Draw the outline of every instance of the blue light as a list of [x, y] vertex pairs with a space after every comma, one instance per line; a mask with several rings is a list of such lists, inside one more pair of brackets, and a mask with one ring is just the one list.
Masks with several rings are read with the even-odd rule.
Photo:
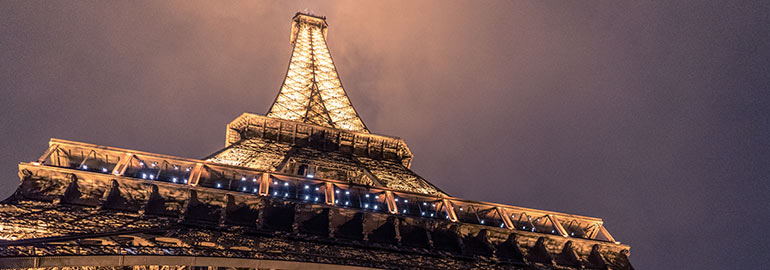
[[368, 198], [370, 197], [369, 194], [366, 194], [365, 197]]
[[145, 180], [147, 176], [144, 172], [142, 175], [143, 180], [144, 178]]
[[368, 208], [369, 204], [365, 204], [364, 207], [364, 208]]
[[402, 212], [402, 213], [406, 213], [407, 211], [405, 208]]
[[306, 185], [305, 184], [304, 189], [309, 189], [309, 187], [310, 186]]
[[309, 174], [305, 177], [309, 178], [313, 178], [315, 176], [313, 174]]
[[247, 191], [247, 189], [248, 188], [244, 187], [243, 186], [242, 191], [246, 192], [244, 191]]
[[278, 194], [278, 192], [274, 192], [274, 195], [277, 196]]
[[481, 220], [480, 223], [483, 224], [485, 223], [485, 220]]
[[309, 198], [309, 197], [307, 194], [305, 197], [305, 200], [308, 200]]
[[346, 191], [345, 194], [348, 195], [351, 193], [348, 191]]
[[378, 208], [377, 204], [376, 206], [375, 204], [374, 209], [377, 210]]
[[258, 190], [259, 189], [255, 188], [253, 190], [254, 193], [258, 192]]
[[102, 167], [102, 172], [107, 173], [108, 171], [106, 168]]
[[83, 164], [85, 165], [82, 165], [82, 169], [84, 169], [84, 170], [88, 169], [87, 165]]
[[172, 177], [172, 182], [175, 183], [177, 183], [177, 179], [175, 176], [173, 179]]
[[241, 181], [245, 181], [246, 179], [246, 177], [243, 177], [242, 176]]
[[221, 188], [221, 184], [220, 183], [216, 183], [216, 186], [217, 188]]
[[316, 197], [315, 196], [314, 201], [318, 201], [319, 199], [320, 198]]
[[185, 183], [186, 184], [188, 180], [185, 178], [184, 180], [183, 178], [183, 183]]
[[289, 186], [289, 184], [290, 183], [286, 182], [285, 181], [284, 186]]

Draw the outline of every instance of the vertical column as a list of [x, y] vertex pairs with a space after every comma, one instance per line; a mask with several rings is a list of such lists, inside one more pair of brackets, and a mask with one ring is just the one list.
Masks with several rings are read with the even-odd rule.
[[269, 173], [266, 172], [261, 175], [259, 189], [259, 194], [262, 196], [266, 196], [268, 195], [270, 182], [270, 177]]
[[334, 205], [335, 199], [334, 185], [331, 183], [327, 182], [326, 184], [325, 182], [326, 188], [326, 203], [329, 205]]
[[394, 196], [392, 192], [390, 191], [386, 191], [386, 202], [388, 207], [389, 213], [393, 214], [397, 214], [398, 212], [397, 206], [395, 203]]

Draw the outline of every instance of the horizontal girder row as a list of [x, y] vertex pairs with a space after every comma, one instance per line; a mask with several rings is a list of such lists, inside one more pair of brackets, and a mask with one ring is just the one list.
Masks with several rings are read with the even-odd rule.
[[[212, 230], [206, 220], [196, 219], [195, 209], [189, 209], [180, 226], [164, 229], [162, 233], [132, 233], [121, 231], [110, 233], [75, 235], [50, 239], [34, 239], [0, 242], [0, 257], [39, 257], [119, 255], [133, 255], [249, 258], [349, 265], [379, 268], [466, 269], [517, 269], [524, 264], [545, 266], [539, 269], [583, 267], [593, 268], [628, 269], [627, 251], [597, 244], [585, 246], [581, 243], [559, 238], [550, 239], [532, 234], [510, 234], [504, 230], [486, 229], [470, 226], [457, 226], [444, 222], [424, 222], [416, 219], [388, 219], [374, 212], [362, 217], [351, 212], [333, 211], [326, 226], [316, 220], [327, 213], [311, 207], [296, 205], [282, 205], [278, 202], [266, 202], [261, 219], [263, 225], [258, 228], [248, 226], [238, 227], [228, 224]], [[294, 213], [294, 220], [283, 220], [280, 213]], [[326, 235], [317, 228], [329, 226], [332, 232]], [[7, 222], [0, 222], [8, 230], [14, 230]], [[110, 215], [110, 211], [102, 209], [102, 213]], [[55, 224], [46, 229], [56, 230]], [[116, 230], [103, 227], [102, 230]]]
[[[151, 191], [141, 185], [164, 186], [183, 194], [185, 190], [208, 191], [220, 194], [216, 200], [223, 206], [228, 194], [238, 198], [292, 194], [291, 199], [321, 199], [320, 203], [338, 207], [357, 208], [363, 210], [386, 210], [393, 214], [415, 215], [426, 218], [446, 218], [453, 222], [472, 223], [480, 225], [505, 227], [511, 230], [535, 231], [568, 237], [573, 236], [588, 239], [597, 239], [614, 242], [609, 233], [604, 230], [600, 219], [579, 216], [547, 211], [445, 197], [428, 196], [424, 194], [416, 194], [380, 187], [376, 188], [327, 179], [312, 179], [227, 166], [198, 160], [172, 158], [168, 156], [154, 156], [147, 154], [105, 149], [95, 146], [58, 140], [50, 146], [59, 150], [50, 150], [34, 164], [21, 164], [22, 179], [33, 179], [25, 176], [34, 176], [45, 179], [35, 183], [34, 187], [22, 191], [44, 196], [50, 200], [64, 196], [68, 188], [80, 188], [79, 179], [88, 179], [91, 183], [89, 187], [99, 191], [86, 200], [97, 201], [111, 192], [133, 192], [130, 197], [135, 198], [152, 196]], [[55, 158], [59, 152], [70, 153], [89, 153], [77, 164], [66, 164]], [[115, 179], [138, 183], [129, 189], [116, 187]], [[124, 157], [113, 165], [98, 158], [111, 156]], [[225, 178], [212, 177], [201, 179], [202, 175], [224, 175], [226, 171], [238, 174]], [[302, 186], [315, 188], [320, 196], [304, 193]], [[338, 193], [341, 191], [362, 197], [356, 199]], [[133, 175], [126, 175], [132, 164], [141, 170], [132, 169]], [[380, 209], [373, 209], [363, 204], [380, 205]], [[57, 187], [41, 189], [40, 185]], [[382, 194], [382, 198], [374, 199], [377, 194]], [[356, 205], [346, 204], [345, 197], [351, 204], [360, 203]], [[85, 166], [89, 163], [102, 165]], [[424, 205], [413, 206], [419, 202]], [[144, 179], [135, 179], [140, 175]], [[104, 166], [102, 170], [96, 166]], [[164, 166], [170, 169], [163, 170]]]
[[338, 150], [372, 158], [394, 160], [409, 168], [412, 160], [412, 153], [404, 141], [399, 138], [378, 135], [367, 133], [355, 132], [318, 125], [269, 117], [249, 113], [245, 113], [228, 124], [226, 138], [226, 147], [243, 139], [254, 138], [262, 138], [298, 144], [317, 144], [326, 150]]
[[93, 256], [46, 256], [12, 257], [0, 258], [0, 269], [31, 268], [63, 267], [70, 266], [131, 266], [154, 265], [172, 265], [205, 266], [256, 269], [314, 269], [325, 270], [382, 269], [357, 266], [334, 265], [332, 264], [290, 261], [238, 258], [216, 257], [178, 256], [136, 255], [97, 255]]

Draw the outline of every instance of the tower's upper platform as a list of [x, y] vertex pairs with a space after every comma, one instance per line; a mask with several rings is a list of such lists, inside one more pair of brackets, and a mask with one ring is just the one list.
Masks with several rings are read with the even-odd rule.
[[352, 105], [343, 87], [326, 43], [326, 35], [328, 27], [325, 18], [301, 13], [297, 13], [292, 20], [291, 43], [293, 47], [292, 54], [287, 73], [278, 95], [269, 110], [267, 116], [270, 117], [296, 121], [357, 132], [370, 133]]

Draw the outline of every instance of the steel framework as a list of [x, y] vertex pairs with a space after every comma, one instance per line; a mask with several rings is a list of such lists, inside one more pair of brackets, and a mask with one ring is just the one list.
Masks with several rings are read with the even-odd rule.
[[371, 134], [354, 110], [341, 86], [325, 42], [327, 26], [324, 18], [300, 13], [293, 18], [292, 39], [294, 49], [286, 80], [267, 116], [245, 113], [228, 124], [225, 148], [204, 159], [191, 159], [51, 138], [48, 149], [36, 161], [19, 164], [20, 184], [13, 196], [0, 203], [0, 269], [117, 269], [156, 270], [207, 269], [214, 267], [249, 269], [633, 269], [628, 260], [629, 247], [616, 241], [597, 218], [456, 198], [448, 195], [409, 169], [413, 155], [402, 138]]

